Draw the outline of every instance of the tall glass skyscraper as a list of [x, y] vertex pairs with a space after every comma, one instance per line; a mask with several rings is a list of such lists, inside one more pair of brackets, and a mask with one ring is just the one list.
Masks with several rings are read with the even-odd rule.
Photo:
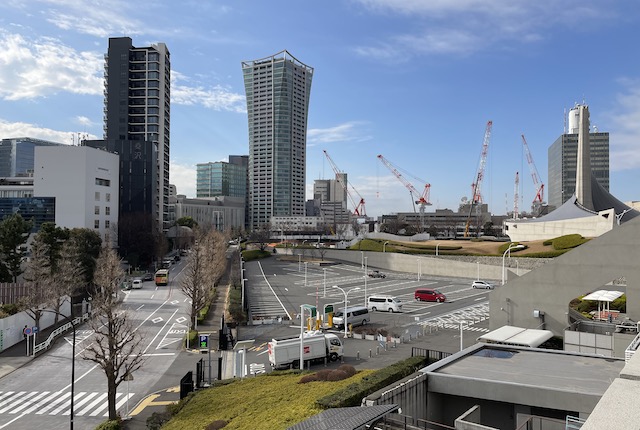
[[305, 216], [306, 137], [309, 99], [313, 73], [313, 69], [298, 60], [285, 50], [268, 57], [242, 63], [247, 104], [249, 136], [249, 228], [255, 230], [270, 222], [271, 216]]
[[[569, 199], [574, 194], [576, 187], [576, 178], [578, 137], [578, 133], [562, 134], [548, 149], [548, 204], [557, 208]], [[591, 171], [599, 183], [605, 190], [609, 191], [610, 180], [609, 175], [609, 132], [595, 132], [589, 134]]]
[[140, 211], [151, 214], [159, 229], [168, 230], [169, 207], [170, 123], [170, 55], [165, 43], [160, 43], [146, 47], [134, 47], [130, 37], [109, 38], [108, 53], [105, 57], [104, 141], [108, 150], [121, 154], [120, 179], [121, 188], [121, 214]]

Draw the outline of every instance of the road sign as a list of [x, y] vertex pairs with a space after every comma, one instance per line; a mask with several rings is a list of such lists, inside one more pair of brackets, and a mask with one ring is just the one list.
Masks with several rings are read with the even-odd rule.
[[25, 327], [23, 330], [23, 334], [26, 336], [30, 336], [32, 333], [32, 329], [28, 327]]
[[33, 334], [35, 334], [39, 332], [39, 328], [37, 326], [33, 326], [32, 329], [31, 328]]
[[204, 350], [208, 350], [209, 339], [209, 335], [199, 335], [199, 348]]

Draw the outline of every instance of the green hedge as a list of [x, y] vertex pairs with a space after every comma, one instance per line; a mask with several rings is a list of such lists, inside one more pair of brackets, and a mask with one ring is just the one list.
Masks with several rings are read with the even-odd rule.
[[527, 246], [518, 242], [507, 242], [499, 247], [498, 251], [500, 255], [503, 255], [508, 248], [515, 245], [522, 245], [525, 247], [521, 249], [513, 249], [510, 251], [512, 255], [518, 252], [528, 248]]
[[553, 239], [552, 244], [555, 250], [562, 250], [574, 248], [590, 240], [585, 238], [578, 234], [571, 234], [569, 235], [561, 236]]
[[246, 251], [242, 251], [242, 256], [245, 262], [254, 260], [258, 259], [267, 258], [271, 256], [271, 253], [267, 251], [255, 250], [244, 250]]
[[103, 422], [96, 427], [96, 430], [119, 430], [123, 428], [122, 423], [123, 422], [119, 419], [115, 420], [110, 420]]
[[360, 382], [352, 384], [337, 392], [319, 399], [316, 402], [319, 407], [327, 409], [331, 408], [344, 407], [360, 406], [362, 399], [368, 395], [389, 385], [403, 378], [408, 376], [428, 364], [428, 357], [412, 357], [376, 371], [370, 375], [364, 377]]

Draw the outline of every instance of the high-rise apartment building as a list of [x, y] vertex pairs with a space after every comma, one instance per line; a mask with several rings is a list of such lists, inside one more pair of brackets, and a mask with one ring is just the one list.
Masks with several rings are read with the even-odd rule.
[[[307, 216], [315, 215], [319, 215], [323, 216], [327, 225], [335, 227], [339, 224], [346, 224], [350, 223], [350, 214], [347, 207], [347, 194], [344, 190], [348, 183], [347, 173], [338, 173], [336, 179], [319, 179], [314, 181], [313, 198], [312, 205], [307, 207]], [[312, 208], [313, 213], [309, 213], [310, 208]]]
[[[548, 149], [548, 181], [547, 185], [548, 205], [558, 208], [572, 196], [576, 189], [576, 178], [578, 143], [578, 126], [577, 107], [573, 107], [569, 114], [568, 128], [567, 133], [561, 135]], [[609, 174], [609, 132], [599, 132], [595, 131], [589, 133], [591, 172], [601, 186], [608, 192], [610, 183]]]
[[247, 193], [247, 178], [248, 156], [229, 156], [229, 162], [221, 161], [217, 162], [201, 163], [197, 164], [197, 173], [196, 194], [198, 198], [216, 197], [220, 196], [237, 197], [246, 197]]
[[[170, 55], [165, 43], [144, 47], [133, 47], [131, 37], [109, 38], [108, 53], [105, 58], [104, 144], [107, 150], [120, 154], [121, 215], [142, 211], [146, 213], [150, 212], [158, 228], [166, 231], [168, 227], [169, 194], [170, 132]], [[121, 157], [124, 152], [127, 156]]]
[[6, 178], [9, 177], [19, 177], [32, 176], [34, 167], [34, 155], [35, 147], [42, 146], [59, 146], [63, 144], [25, 137], [15, 138], [2, 139], [0, 142], [0, 177]]
[[249, 229], [258, 229], [270, 222], [271, 216], [305, 216], [306, 136], [309, 100], [313, 74], [313, 69], [298, 60], [285, 50], [271, 56], [257, 60], [242, 63], [247, 104], [249, 137]]

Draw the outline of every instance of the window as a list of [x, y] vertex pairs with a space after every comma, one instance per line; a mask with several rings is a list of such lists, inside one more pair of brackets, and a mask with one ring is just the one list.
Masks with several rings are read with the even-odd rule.
[[100, 213], [100, 208], [99, 206], [95, 206], [95, 207], [94, 211], [96, 215], [99, 215]]
[[95, 178], [95, 184], [101, 186], [110, 186], [110, 180], [98, 178]]
[[94, 227], [95, 229], [99, 229], [100, 228], [100, 224], [99, 220], [94, 220]]
[[106, 229], [110, 228], [110, 222], [109, 220], [105, 220], [105, 227]]
[[100, 192], [95, 192], [95, 201], [100, 201]]
[[105, 200], [106, 202], [110, 202], [110, 193], [106, 193], [105, 196]]
[[110, 214], [110, 207], [108, 206], [106, 207], [105, 208], [105, 215], [109, 216]]

